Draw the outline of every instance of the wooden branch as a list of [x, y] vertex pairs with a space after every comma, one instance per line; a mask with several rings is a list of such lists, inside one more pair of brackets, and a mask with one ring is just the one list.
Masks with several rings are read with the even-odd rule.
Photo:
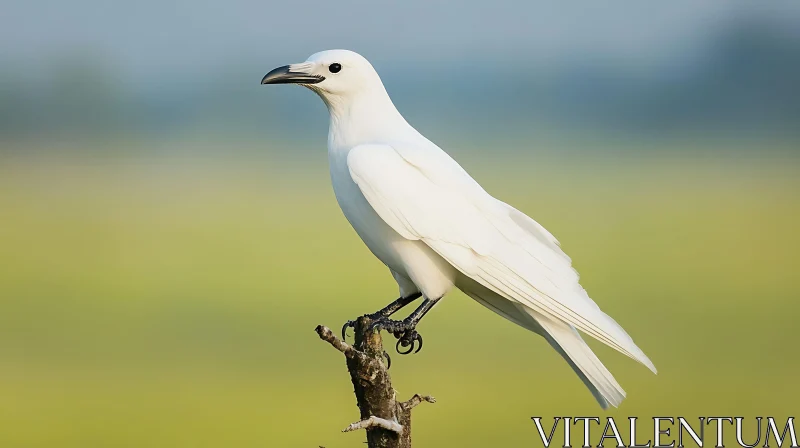
[[434, 403], [436, 402], [435, 398], [431, 396], [420, 396], [419, 394], [415, 394], [412, 398], [405, 402], [400, 405], [404, 408], [409, 411], [423, 402]]
[[337, 337], [329, 328], [320, 325], [315, 329], [320, 338], [345, 355], [347, 364], [360, 412], [360, 421], [352, 424], [343, 430], [345, 432], [366, 429], [368, 448], [411, 448], [411, 410], [422, 402], [435, 403], [434, 397], [415, 395], [406, 402], [396, 402], [396, 392], [392, 386], [385, 361], [381, 335], [376, 331], [368, 331], [371, 321], [368, 316], [362, 316], [355, 323], [355, 343], [351, 346]]
[[332, 346], [344, 354], [348, 358], [363, 357], [364, 355], [356, 350], [351, 346], [334, 335], [332, 331], [327, 327], [321, 325], [316, 327], [316, 331], [321, 339], [327, 342]]
[[349, 432], [361, 429], [368, 429], [374, 427], [379, 427], [394, 432], [398, 434], [402, 434], [403, 428], [400, 424], [394, 421], [390, 421], [373, 416], [369, 418], [369, 419], [354, 423], [342, 430], [342, 432]]

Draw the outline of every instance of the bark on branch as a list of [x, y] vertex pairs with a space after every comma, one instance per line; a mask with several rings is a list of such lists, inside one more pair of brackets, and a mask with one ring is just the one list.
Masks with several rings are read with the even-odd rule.
[[360, 420], [346, 427], [343, 432], [366, 429], [368, 448], [411, 448], [411, 410], [422, 402], [435, 403], [435, 398], [428, 396], [415, 395], [406, 402], [396, 401], [396, 392], [393, 388], [388, 372], [380, 333], [376, 331], [369, 331], [370, 321], [369, 317], [363, 316], [356, 321], [355, 330], [355, 343], [351, 346], [337, 337], [329, 328], [320, 325], [315, 329], [320, 338], [345, 355], [360, 414]]

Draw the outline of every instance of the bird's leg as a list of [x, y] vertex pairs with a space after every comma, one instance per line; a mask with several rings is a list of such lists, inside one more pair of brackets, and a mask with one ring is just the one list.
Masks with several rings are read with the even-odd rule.
[[[423, 343], [422, 338], [415, 329], [417, 325], [428, 311], [437, 303], [439, 299], [431, 299], [425, 298], [422, 304], [404, 320], [398, 321], [389, 319], [388, 316], [380, 317], [371, 324], [371, 329], [379, 331], [385, 330], [393, 334], [398, 340], [396, 347], [397, 352], [401, 354], [416, 353], [421, 350]], [[408, 347], [408, 350], [402, 352], [401, 347]], [[419, 346], [415, 348], [417, 340], [419, 342]]]
[[422, 296], [421, 292], [417, 292], [405, 297], [401, 297], [391, 303], [382, 309], [370, 315], [373, 320], [377, 319], [381, 317], [388, 317], [392, 315], [398, 311]]
[[[367, 315], [373, 322], [383, 318], [389, 317], [404, 307], [422, 296], [421, 292], [417, 292], [404, 297], [400, 297], [382, 309], [374, 313]], [[346, 340], [346, 332], [347, 328], [355, 328], [355, 320], [348, 320], [344, 325], [342, 329], [342, 338]]]

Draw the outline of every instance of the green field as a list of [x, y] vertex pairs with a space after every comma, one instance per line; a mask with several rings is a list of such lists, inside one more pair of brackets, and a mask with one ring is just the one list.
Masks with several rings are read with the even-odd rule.
[[[312, 332], [318, 323], [338, 328], [345, 320], [378, 309], [398, 293], [388, 272], [366, 249], [341, 215], [329, 186], [325, 155], [321, 152], [304, 160], [274, 157], [105, 157], [44, 153], [0, 157], [0, 447], [360, 447], [364, 434], [338, 432], [359, 417], [342, 357]], [[679, 157], [491, 157], [466, 157], [463, 165], [491, 192], [537, 219], [560, 239], [592, 297], [631, 334], [660, 370], [658, 376], [598, 343], [592, 345], [629, 394], [621, 408], [607, 413], [616, 417], [739, 415], [784, 417], [798, 413], [798, 386], [800, 230], [800, 160], [786, 156], [755, 159], [687, 156]], [[530, 417], [605, 415], [572, 371], [543, 340], [497, 317], [454, 291], [420, 325], [426, 348], [416, 356], [394, 356], [391, 374], [403, 399], [419, 392], [436, 396], [438, 403], [417, 408], [414, 419], [415, 447], [516, 447], [541, 446]]]

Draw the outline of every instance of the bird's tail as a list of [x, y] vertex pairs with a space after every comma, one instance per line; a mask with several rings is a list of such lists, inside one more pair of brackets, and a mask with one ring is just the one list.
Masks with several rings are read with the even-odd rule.
[[602, 363], [582, 338], [576, 329], [569, 324], [551, 319], [532, 310], [524, 310], [544, 329], [543, 336], [558, 353], [563, 357], [589, 389], [600, 405], [605, 409], [610, 405], [617, 407], [625, 397], [625, 392], [610, 372]]
[[592, 351], [575, 328], [566, 323], [549, 318], [520, 304], [515, 304], [487, 289], [478, 287], [461, 289], [468, 295], [491, 310], [509, 320], [527, 329], [543, 336], [550, 344], [568, 363], [588, 388], [600, 405], [605, 409], [610, 405], [617, 407], [625, 397], [625, 392], [612, 375]]

